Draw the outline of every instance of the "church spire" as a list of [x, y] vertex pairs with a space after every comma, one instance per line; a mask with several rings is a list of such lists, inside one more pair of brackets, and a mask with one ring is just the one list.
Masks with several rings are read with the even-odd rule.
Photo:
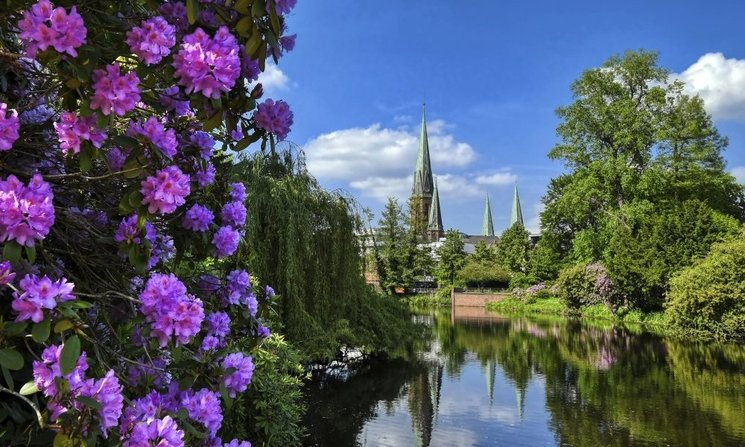
[[495, 236], [493, 223], [489, 197], [487, 193], [485, 206], [482, 225], [481, 236]]
[[427, 229], [431, 236], [431, 239], [438, 240], [444, 232], [440, 207], [439, 197], [436, 179], [435, 178], [434, 185], [432, 203], [430, 211]]
[[426, 122], [426, 117], [425, 106], [423, 103], [422, 112], [422, 119], [420, 133], [418, 156], [414, 173], [414, 180], [412, 192], [412, 196], [419, 197], [431, 196], [433, 189], [433, 181], [430, 158]]
[[524, 226], [523, 217], [518, 192], [517, 185], [514, 186], [514, 191], [512, 208], [510, 222], [510, 229], [514, 224], [518, 223], [522, 226]]

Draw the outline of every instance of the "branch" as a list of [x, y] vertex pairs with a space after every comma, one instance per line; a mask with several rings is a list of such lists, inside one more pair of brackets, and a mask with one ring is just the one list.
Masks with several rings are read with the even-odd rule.
[[0, 385], [0, 392], [4, 392], [13, 395], [22, 400], [30, 406], [34, 411], [37, 417], [37, 421], [41, 429], [45, 428], [43, 417], [38, 407], [31, 400], [17, 392]]

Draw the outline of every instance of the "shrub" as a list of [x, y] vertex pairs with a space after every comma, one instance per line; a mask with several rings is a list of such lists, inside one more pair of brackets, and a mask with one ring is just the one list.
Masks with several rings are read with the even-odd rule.
[[564, 301], [569, 309], [576, 309], [595, 304], [602, 303], [610, 306], [614, 311], [620, 301], [620, 297], [613, 282], [609, 279], [607, 271], [601, 264], [595, 263], [591, 264], [581, 264], [572, 266], [565, 269], [560, 273], [557, 284], [560, 298]]
[[715, 244], [709, 254], [689, 267], [681, 271], [671, 279], [668, 299], [665, 312], [672, 326], [683, 331], [704, 335], [711, 335], [722, 338], [745, 338], [745, 234], [738, 238], [727, 242]]
[[534, 276], [519, 272], [516, 272], [511, 275], [510, 279], [509, 284], [510, 289], [519, 288], [527, 288], [539, 281]]
[[470, 260], [459, 270], [457, 276], [457, 280], [468, 287], [491, 288], [506, 288], [510, 282], [510, 273], [495, 263], [489, 262], [478, 262]]

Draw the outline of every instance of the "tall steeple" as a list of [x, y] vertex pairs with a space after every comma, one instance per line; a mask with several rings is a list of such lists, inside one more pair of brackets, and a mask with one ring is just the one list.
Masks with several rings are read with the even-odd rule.
[[481, 236], [495, 236], [489, 197], [487, 193], [483, 220], [482, 225]]
[[442, 222], [442, 218], [440, 208], [439, 196], [436, 179], [435, 178], [434, 183], [433, 195], [428, 222], [427, 231], [431, 240], [436, 241], [445, 234]]
[[517, 185], [515, 185], [514, 190], [513, 201], [510, 222], [510, 228], [516, 223], [518, 223], [524, 227], [524, 222], [518, 192]]
[[422, 119], [420, 132], [418, 156], [414, 173], [414, 181], [412, 191], [412, 196], [421, 197], [431, 197], [433, 190], [433, 181], [428, 142], [428, 138], [426, 124], [426, 115], [425, 106], [423, 103], [422, 112]]

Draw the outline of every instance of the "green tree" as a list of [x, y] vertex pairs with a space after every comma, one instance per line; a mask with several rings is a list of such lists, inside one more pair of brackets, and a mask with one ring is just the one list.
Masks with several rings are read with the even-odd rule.
[[464, 249], [464, 244], [459, 231], [455, 229], [448, 229], [445, 234], [445, 241], [437, 251], [439, 258], [435, 271], [435, 275], [441, 287], [454, 284], [457, 272], [462, 268], [465, 262], [466, 256]]
[[378, 269], [381, 285], [387, 292], [392, 292], [395, 287], [400, 287], [406, 284], [407, 253], [405, 240], [407, 232], [403, 210], [395, 198], [389, 198], [383, 210], [378, 226], [378, 240], [380, 244]]
[[475, 252], [471, 257], [478, 262], [492, 262], [496, 261], [496, 256], [495, 249], [491, 246], [487, 245], [485, 241], [482, 240], [477, 243], [475, 247]]
[[516, 272], [525, 273], [527, 269], [529, 246], [529, 233], [521, 224], [517, 223], [503, 232], [497, 247], [497, 262], [512, 272]]

